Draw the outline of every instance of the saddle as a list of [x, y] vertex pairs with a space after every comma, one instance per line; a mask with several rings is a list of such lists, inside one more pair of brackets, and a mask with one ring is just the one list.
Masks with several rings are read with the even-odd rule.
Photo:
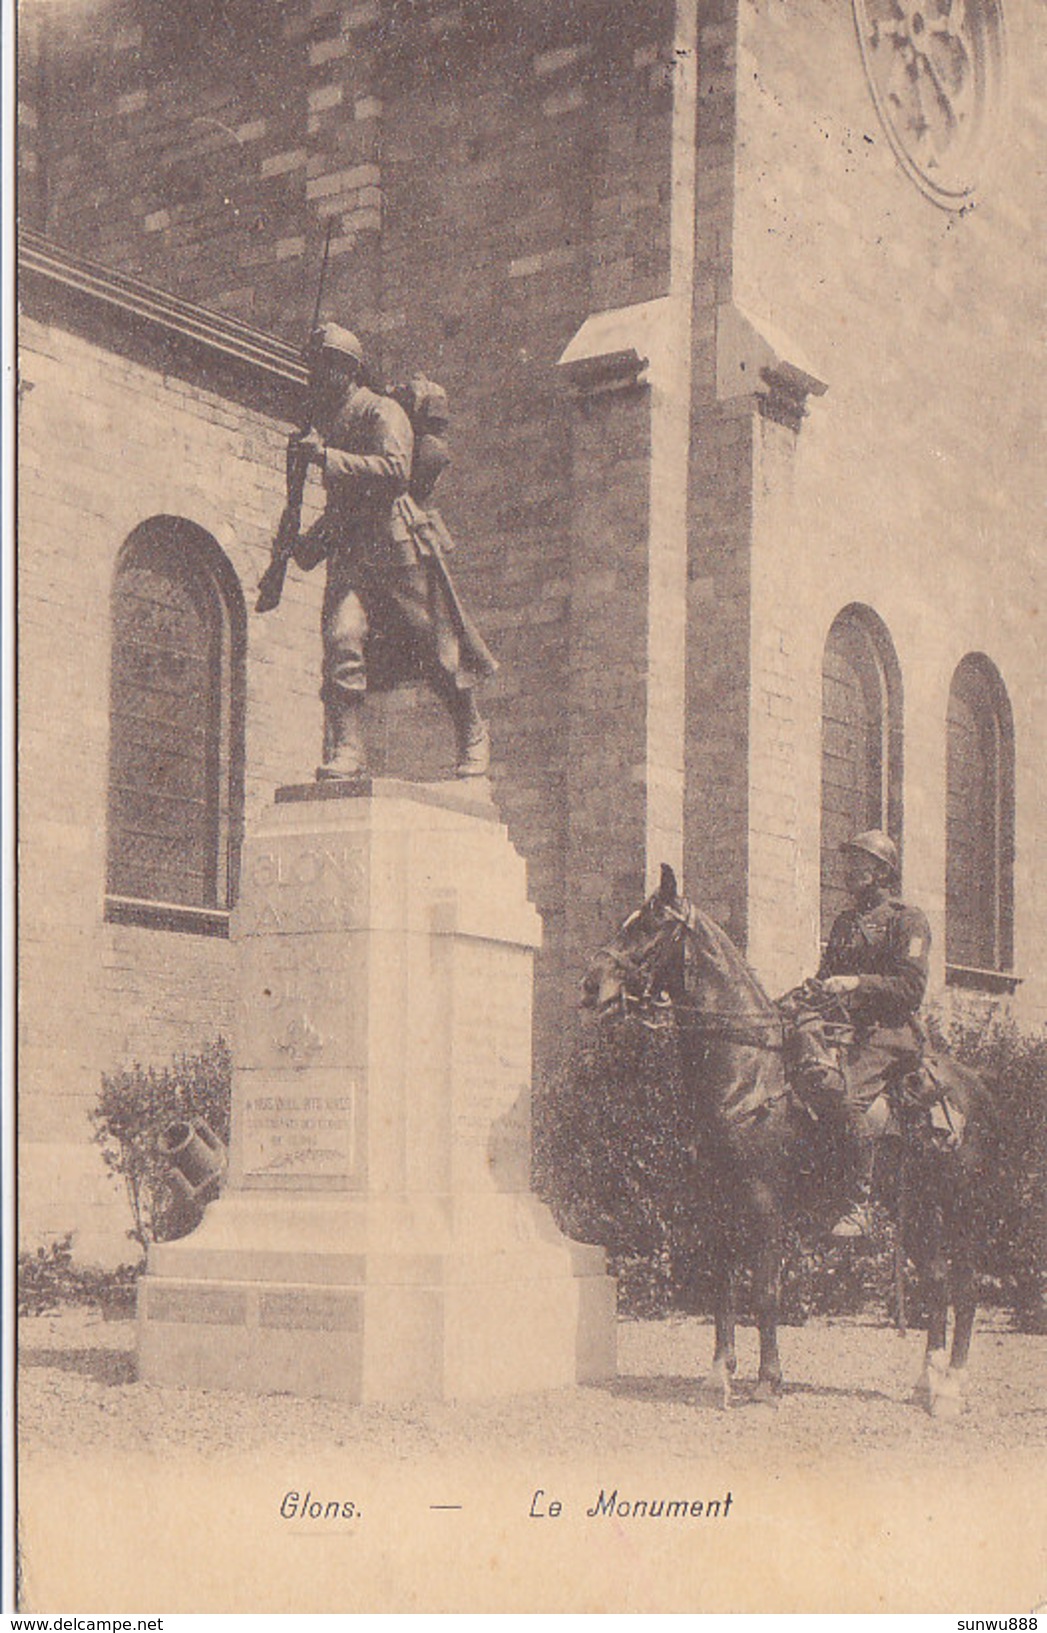
[[[978, 1076], [946, 1054], [926, 1048], [899, 1055], [896, 1065], [885, 1075], [883, 1090], [864, 1111], [867, 1125], [874, 1137], [893, 1136], [914, 1139], [928, 1149], [956, 1150], [962, 1142], [978, 1087]], [[846, 1049], [856, 1041], [856, 1028], [841, 1016], [838, 1020], [828, 1013], [816, 990], [808, 983], [785, 995], [777, 1004], [784, 1026], [784, 1055], [787, 1079], [799, 1104], [817, 1119], [826, 1097], [843, 1096], [846, 1086], [844, 1061]]]
[[941, 1088], [934, 1066], [922, 1059], [917, 1066], [908, 1068], [891, 1081], [864, 1112], [864, 1122], [874, 1138], [905, 1138], [915, 1141], [926, 1149], [956, 1150], [962, 1142], [967, 1122], [967, 1113]]
[[916, 1135], [938, 1149], [955, 1150], [961, 1145], [971, 1116], [980, 1081], [975, 1073], [948, 1055], [925, 1047], [915, 1062], [888, 1082], [883, 1098], [888, 1099], [892, 1114], [902, 1125], [901, 1132], [909, 1132], [910, 1122]]

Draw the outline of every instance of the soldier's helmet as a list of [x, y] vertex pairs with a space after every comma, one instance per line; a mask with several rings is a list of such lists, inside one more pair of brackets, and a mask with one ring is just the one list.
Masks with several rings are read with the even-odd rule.
[[315, 360], [325, 353], [334, 354], [351, 360], [362, 366], [364, 359], [363, 347], [358, 337], [352, 332], [333, 322], [327, 322], [315, 328], [310, 338], [308, 351], [311, 362]]
[[840, 850], [845, 853], [860, 853], [869, 856], [881, 864], [891, 875], [894, 881], [898, 881], [900, 877], [900, 866], [897, 848], [889, 836], [881, 830], [868, 830], [858, 834], [840, 846]]

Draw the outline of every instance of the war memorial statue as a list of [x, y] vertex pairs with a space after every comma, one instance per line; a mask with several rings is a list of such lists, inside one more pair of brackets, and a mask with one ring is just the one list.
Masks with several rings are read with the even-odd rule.
[[[152, 1382], [374, 1402], [484, 1398], [610, 1378], [616, 1371], [616, 1289], [602, 1248], [569, 1240], [531, 1188], [530, 1114], [534, 964], [543, 925], [528, 895], [526, 869], [483, 781], [491, 751], [475, 688], [496, 664], [460, 604], [443, 558], [450, 541], [430, 499], [448, 456], [446, 394], [420, 374], [387, 395], [370, 388], [358, 339], [329, 322], [313, 329], [308, 417], [288, 446], [288, 501], [258, 598], [261, 612], [277, 605], [288, 563], [328, 565], [322, 617], [324, 750], [315, 781], [280, 786], [244, 835], [240, 895], [230, 921], [238, 994], [228, 1172], [223, 1190], [190, 1236], [152, 1245], [138, 1300], [139, 1371]], [[425, 679], [447, 704], [456, 730], [458, 784], [369, 775], [361, 722], [368, 689]], [[301, 512], [308, 466], [319, 466], [327, 498], [319, 520], [302, 532]]]
[[[363, 348], [355, 335], [334, 322], [315, 327], [307, 354], [310, 372], [310, 417], [307, 429], [291, 438], [288, 454], [289, 501], [267, 577], [289, 557], [307, 572], [326, 559], [327, 579], [322, 610], [324, 737], [318, 780], [361, 778], [367, 771], [362, 714], [367, 692], [419, 680], [427, 682], [447, 706], [455, 728], [457, 777], [482, 777], [489, 771], [490, 737], [476, 701], [476, 686], [498, 666], [458, 597], [444, 558], [452, 543], [431, 498], [437, 479], [451, 461], [447, 443], [448, 410], [446, 392], [419, 374], [387, 395], [367, 385]], [[305, 472], [309, 464], [318, 466], [328, 500], [320, 518], [302, 535], [298, 527]], [[277, 601], [262, 582], [258, 611], [269, 610]]]

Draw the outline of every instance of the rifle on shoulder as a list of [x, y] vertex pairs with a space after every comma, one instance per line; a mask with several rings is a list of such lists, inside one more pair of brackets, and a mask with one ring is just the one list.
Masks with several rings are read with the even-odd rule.
[[[286, 459], [286, 501], [272, 547], [270, 562], [259, 583], [255, 610], [262, 614], [276, 607], [281, 599], [288, 567], [299, 539], [301, 526], [301, 512], [309, 460], [301, 454], [298, 437], [311, 429], [313, 405], [310, 397], [299, 432], [289, 438]], [[328, 223], [315, 306], [307, 344], [319, 322], [334, 217]]]

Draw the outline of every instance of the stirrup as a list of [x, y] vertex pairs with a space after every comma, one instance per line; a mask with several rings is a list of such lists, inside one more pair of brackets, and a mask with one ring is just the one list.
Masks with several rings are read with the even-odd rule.
[[797, 1071], [795, 1087], [798, 1094], [805, 1102], [813, 1101], [816, 1108], [819, 1101], [838, 1101], [843, 1097], [845, 1086], [844, 1074], [840, 1068], [830, 1063], [807, 1063]]

